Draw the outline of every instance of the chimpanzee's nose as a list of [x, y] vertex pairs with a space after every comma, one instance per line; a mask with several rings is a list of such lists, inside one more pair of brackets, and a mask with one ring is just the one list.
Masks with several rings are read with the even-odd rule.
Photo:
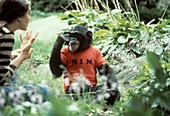
[[70, 42], [74, 42], [78, 40], [74, 37], [71, 37], [70, 40]]

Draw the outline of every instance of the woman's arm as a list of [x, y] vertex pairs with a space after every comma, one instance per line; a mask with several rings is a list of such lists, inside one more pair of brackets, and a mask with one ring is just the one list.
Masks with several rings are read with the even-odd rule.
[[32, 53], [32, 49], [31, 48], [33, 43], [38, 35], [38, 33], [37, 33], [33, 36], [32, 37], [32, 32], [27, 32], [26, 37], [26, 38], [24, 41], [21, 34], [20, 37], [22, 45], [20, 49], [21, 49], [20, 54], [12, 61], [10, 65], [12, 65], [16, 67], [16, 68], [20, 68], [19, 67], [24, 60], [30, 58]]

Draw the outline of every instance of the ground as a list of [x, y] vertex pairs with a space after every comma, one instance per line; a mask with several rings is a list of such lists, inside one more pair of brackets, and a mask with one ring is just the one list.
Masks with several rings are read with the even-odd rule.
[[[45, 41], [56, 36], [56, 34], [60, 32], [64, 29], [67, 29], [68, 27], [67, 21], [62, 20], [56, 16], [52, 16], [45, 18], [34, 21], [31, 22], [28, 27], [28, 30], [32, 30], [34, 33], [39, 32], [39, 34], [37, 38], [38, 39], [42, 39], [42, 41]], [[18, 36], [20, 32], [21, 33], [25, 33], [25, 31], [18, 30], [17, 32], [16, 30], [16, 36]]]

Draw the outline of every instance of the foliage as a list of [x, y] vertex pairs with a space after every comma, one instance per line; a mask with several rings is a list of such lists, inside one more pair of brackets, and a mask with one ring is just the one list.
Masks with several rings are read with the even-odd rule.
[[[170, 21], [169, 19], [165, 20], [160, 19], [160, 23], [154, 24], [152, 24], [152, 21], [146, 24], [142, 22], [137, 21], [137, 20], [133, 14], [129, 13], [123, 14], [118, 10], [113, 10], [109, 12], [105, 13], [100, 11], [92, 10], [87, 10], [83, 12], [75, 11], [67, 11], [65, 17], [69, 17], [69, 23], [70, 25], [79, 24], [85, 25], [89, 28], [94, 32], [94, 41], [93, 43], [100, 49], [107, 59], [109, 58], [114, 64], [122, 62], [139, 57], [147, 53], [148, 49], [149, 51], [153, 51], [157, 54], [160, 55], [161, 59], [165, 59], [168, 60], [166, 55], [169, 48], [168, 42], [169, 40], [169, 26], [166, 25], [168, 25]], [[167, 48], [165, 49], [162, 48]], [[125, 57], [122, 56], [127, 56]]]
[[45, 12], [51, 12], [58, 11], [62, 5], [67, 5], [68, 4], [70, 0], [49, 0], [51, 1], [47, 0], [31, 0], [32, 4], [32, 8], [35, 10], [37, 10]]
[[97, 10], [101, 10], [105, 11], [109, 8], [113, 9], [117, 9], [120, 8], [125, 10], [123, 11], [134, 12], [135, 12], [141, 20], [147, 23], [154, 19], [156, 20], [153, 22], [157, 23], [158, 22], [160, 17], [163, 17], [167, 19], [170, 17], [169, 12], [170, 12], [169, 1], [167, 0], [61, 0], [51, 0], [50, 2], [47, 0], [31, 0], [32, 2], [32, 9], [37, 11], [44, 12], [54, 12], [70, 10], [76, 10], [83, 11], [90, 8], [93, 9]]
[[147, 0], [149, 1], [143, 0], [143, 2], [140, 2], [138, 5], [138, 7], [141, 19], [142, 20], [145, 22], [148, 22], [154, 19], [156, 20], [154, 21], [155, 23], [159, 22], [159, 18], [164, 17], [165, 19], [169, 19], [170, 6], [170, 2], [167, 0]]
[[[150, 116], [156, 116], [154, 115], [161, 116], [168, 116], [168, 114], [170, 111], [170, 103], [169, 98], [170, 92], [169, 94], [170, 89], [169, 82], [170, 77], [169, 72], [167, 69], [162, 67], [162, 64], [156, 54], [152, 52], [148, 52], [147, 58], [148, 58], [149, 67], [148, 71], [150, 74], [149, 81], [146, 82], [144, 86], [136, 91], [135, 92], [133, 95], [133, 97], [129, 106], [129, 109], [127, 113], [124, 114], [128, 116], [133, 116], [137, 114], [141, 116], [145, 115]], [[138, 95], [139, 93], [140, 95], [140, 96]]]

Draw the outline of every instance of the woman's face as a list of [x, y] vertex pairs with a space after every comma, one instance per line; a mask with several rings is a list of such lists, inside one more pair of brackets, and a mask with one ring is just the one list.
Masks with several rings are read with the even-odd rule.
[[21, 18], [20, 16], [21, 21], [20, 19], [20, 29], [22, 30], [26, 30], [28, 26], [28, 24], [31, 19], [30, 12], [30, 8]]

